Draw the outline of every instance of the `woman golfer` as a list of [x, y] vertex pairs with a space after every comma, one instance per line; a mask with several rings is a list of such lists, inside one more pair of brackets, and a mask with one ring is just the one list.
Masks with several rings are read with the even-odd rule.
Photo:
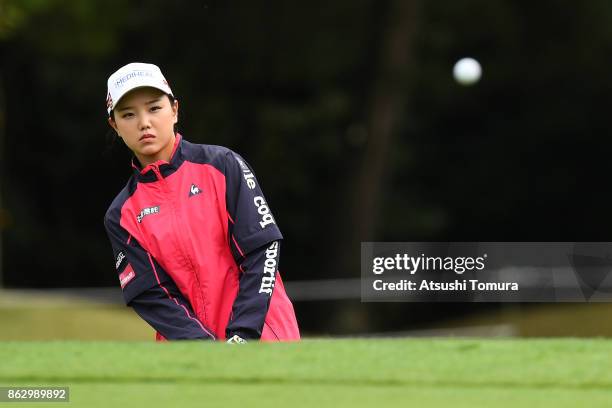
[[156, 330], [158, 340], [197, 339], [226, 340], [231, 343], [242, 343], [249, 340], [276, 341], [299, 340], [300, 335], [292, 304], [284, 289], [278, 269], [282, 236], [252, 169], [239, 155], [224, 147], [190, 143], [173, 130], [178, 118], [178, 103], [159, 68], [153, 64], [130, 63], [109, 76], [107, 100], [108, 122], [134, 154], [132, 162], [133, 174], [125, 187], [112, 202], [105, 216], [105, 227], [113, 248], [116, 267], [125, 302]]

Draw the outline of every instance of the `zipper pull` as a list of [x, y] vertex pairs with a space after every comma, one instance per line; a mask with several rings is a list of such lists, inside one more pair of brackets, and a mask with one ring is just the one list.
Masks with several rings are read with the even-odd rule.
[[156, 175], [157, 179], [161, 181], [163, 178], [160, 171], [159, 166], [155, 164], [152, 164], [151, 166], [153, 170]]

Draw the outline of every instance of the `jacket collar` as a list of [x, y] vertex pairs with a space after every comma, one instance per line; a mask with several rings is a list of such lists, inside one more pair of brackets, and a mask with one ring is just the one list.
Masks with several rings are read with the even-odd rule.
[[134, 177], [140, 182], [152, 182], [157, 181], [158, 178], [154, 169], [158, 168], [160, 173], [164, 178], [175, 172], [180, 166], [183, 163], [184, 159], [182, 152], [183, 138], [181, 134], [177, 133], [176, 136], [172, 154], [170, 158], [170, 161], [160, 160], [150, 164], [143, 168], [135, 156], [132, 159], [132, 166]]

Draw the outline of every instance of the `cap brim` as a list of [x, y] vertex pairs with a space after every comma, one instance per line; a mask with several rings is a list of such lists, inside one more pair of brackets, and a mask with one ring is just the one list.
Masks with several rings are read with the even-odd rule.
[[108, 110], [108, 112], [109, 116], [111, 112], [118, 106], [120, 102], [125, 96], [134, 91], [145, 88], [151, 88], [156, 89], [167, 95], [172, 95], [172, 92], [168, 93], [166, 89], [152, 85], [142, 85], [132, 88], [121, 95], [119, 97], [117, 101], [113, 103], [113, 108]]

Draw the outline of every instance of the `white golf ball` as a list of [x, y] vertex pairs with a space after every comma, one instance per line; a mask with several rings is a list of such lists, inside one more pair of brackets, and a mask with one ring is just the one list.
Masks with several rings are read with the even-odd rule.
[[453, 71], [453, 75], [456, 81], [462, 85], [472, 85], [479, 81], [482, 73], [482, 70], [479, 62], [472, 58], [461, 58], [454, 66]]

